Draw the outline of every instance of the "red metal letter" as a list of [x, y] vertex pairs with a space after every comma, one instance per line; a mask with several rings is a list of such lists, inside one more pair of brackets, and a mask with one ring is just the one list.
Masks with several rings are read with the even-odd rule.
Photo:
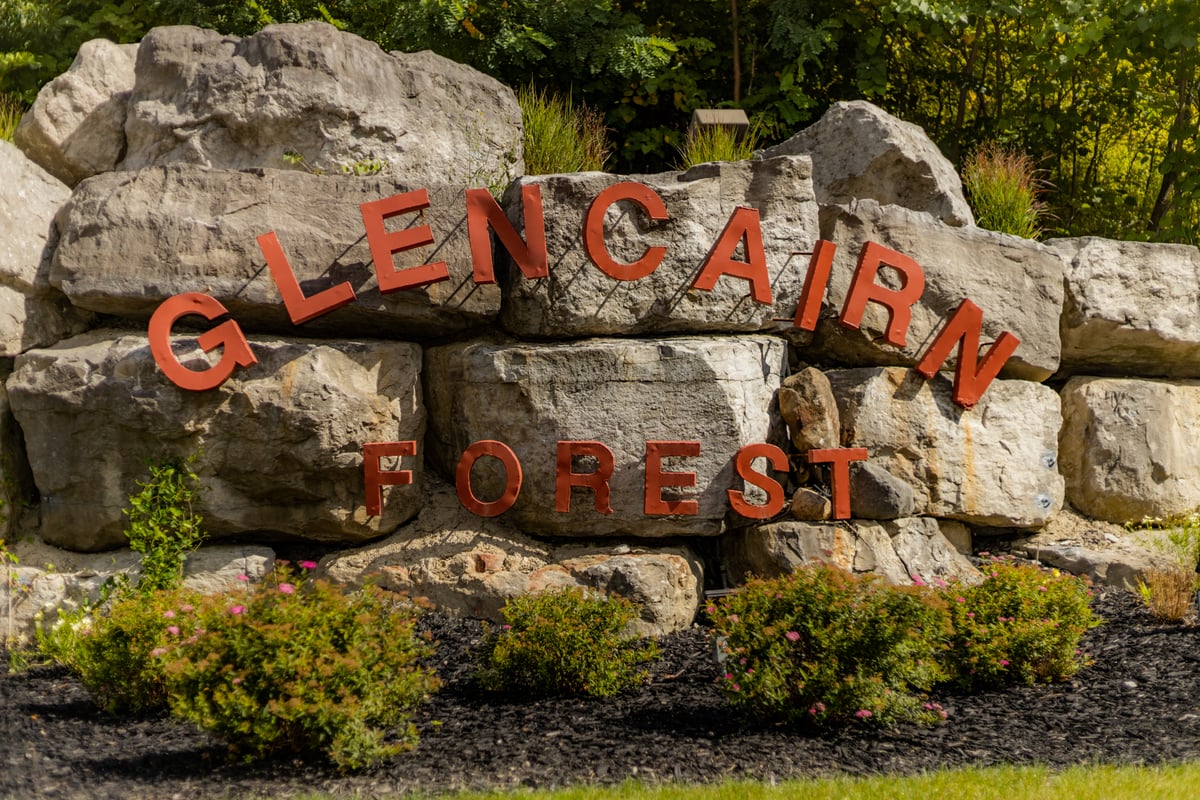
[[662, 500], [662, 488], [667, 487], [695, 487], [697, 475], [693, 472], [662, 472], [662, 458], [669, 456], [700, 456], [700, 441], [646, 441], [646, 469], [644, 499], [644, 512], [648, 515], [695, 515], [698, 511], [698, 502], [693, 499], [685, 499], [666, 501]]
[[493, 231], [527, 279], [548, 277], [549, 271], [540, 185], [526, 184], [521, 187], [524, 224], [526, 240], [522, 240], [500, 206], [486, 189], [468, 189], [466, 193], [466, 212], [472, 256], [474, 281], [478, 284], [495, 284], [492, 244], [489, 229]]
[[833, 497], [834, 519], [848, 519], [851, 515], [849, 484], [849, 462], [866, 460], [869, 452], [864, 448], [838, 448], [833, 449], [810, 450], [807, 454], [808, 461], [813, 464], [824, 463], [831, 463], [831, 490]]
[[[465, 450], [458, 463], [456, 471], [456, 490], [461, 503], [468, 510], [483, 517], [492, 517], [504, 513], [516, 502], [523, 479], [521, 465], [514, 452], [505, 444], [492, 440], [483, 440], [474, 443]], [[471, 470], [476, 461], [484, 455], [493, 456], [502, 462], [506, 470], [506, 485], [499, 498], [494, 501], [486, 502], [479, 500], [473, 492], [471, 486]]]
[[[873, 242], [867, 242], [861, 252], [840, 319], [841, 323], [852, 328], [860, 327], [867, 301], [874, 300], [889, 308], [889, 323], [884, 340], [898, 347], [905, 346], [907, 329], [911, 321], [911, 307], [921, 296], [925, 283], [924, 271], [915, 260]], [[892, 290], [873, 283], [880, 267], [888, 265], [904, 277], [904, 287], [899, 290]]]
[[784, 451], [775, 445], [764, 443], [754, 443], [741, 448], [735, 456], [735, 468], [737, 473], [743, 480], [764, 490], [767, 494], [767, 502], [762, 506], [749, 504], [741, 490], [728, 489], [727, 493], [732, 509], [745, 518], [758, 520], [771, 518], [782, 510], [787, 499], [782, 487], [779, 483], [765, 474], [754, 472], [752, 465], [753, 458], [765, 457], [776, 471], [789, 471], [789, 461]]
[[947, 358], [954, 345], [958, 343], [958, 356], [954, 378], [952, 399], [959, 405], [968, 409], [974, 406], [1019, 344], [1019, 338], [1008, 332], [1002, 332], [986, 353], [976, 369], [983, 314], [982, 310], [969, 299], [964, 299], [949, 319], [915, 369], [927, 378], [932, 378]]
[[375, 201], [363, 202], [360, 207], [381, 293], [387, 293], [449, 279], [446, 262], [442, 261], [397, 270], [392, 255], [397, 252], [435, 243], [429, 225], [420, 225], [389, 233], [384, 225], [387, 219], [404, 213], [422, 210], [430, 205], [427, 189], [419, 189]]
[[[721, 274], [726, 274], [746, 279], [751, 284], [751, 296], [756, 303], [769, 305], [773, 302], [758, 209], [745, 207], [736, 207], [724, 229], [702, 266], [692, 287], [711, 292]], [[744, 242], [745, 261], [736, 261], [733, 257], [739, 242]]]
[[[572, 486], [590, 487], [594, 494], [594, 507], [597, 512], [612, 515], [610, 481], [616, 463], [612, 451], [602, 443], [594, 441], [559, 441], [557, 445], [557, 460], [555, 510], [559, 512], [569, 512]], [[597, 467], [594, 472], [584, 473], [576, 473], [572, 469], [575, 456], [589, 456], [596, 459]]]
[[299, 325], [354, 301], [356, 295], [350, 283], [344, 282], [326, 289], [311, 297], [305, 297], [275, 233], [271, 231], [256, 238], [265, 260], [294, 325]]
[[604, 238], [604, 221], [607, 208], [621, 200], [630, 200], [639, 204], [651, 219], [660, 221], [668, 218], [667, 210], [660, 196], [647, 186], [633, 182], [621, 182], [607, 188], [600, 192], [589, 207], [585, 219], [583, 238], [585, 251], [593, 263], [609, 276], [617, 280], [635, 280], [648, 276], [659, 266], [667, 250], [664, 246], [649, 247], [640, 259], [630, 264], [625, 264], [615, 261], [608, 252]]
[[228, 320], [196, 338], [197, 343], [205, 353], [224, 345], [225, 351], [218, 363], [209, 369], [197, 372], [185, 368], [174, 355], [170, 338], [171, 330], [178, 319], [189, 314], [196, 314], [210, 321], [229, 314], [228, 310], [218, 301], [207, 295], [199, 293], [185, 293], [170, 298], [162, 303], [151, 317], [148, 334], [151, 352], [158, 366], [171, 381], [181, 388], [193, 391], [204, 391], [217, 387], [230, 377], [236, 366], [247, 367], [258, 363], [239, 325], [233, 320]]
[[380, 469], [380, 460], [385, 457], [416, 456], [416, 441], [409, 440], [400, 442], [366, 443], [363, 447], [364, 478], [366, 493], [366, 510], [369, 517], [379, 516], [382, 512], [382, 488], [386, 485], [410, 485], [413, 481], [412, 470], [393, 470], [385, 471]]
[[832, 241], [818, 240], [811, 255], [799, 304], [798, 304], [793, 326], [803, 330], [812, 331], [816, 328], [822, 303], [829, 281], [833, 260], [837, 247]]

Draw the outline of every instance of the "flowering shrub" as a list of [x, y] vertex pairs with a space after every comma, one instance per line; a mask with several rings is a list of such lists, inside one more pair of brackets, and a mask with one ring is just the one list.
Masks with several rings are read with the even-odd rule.
[[196, 612], [204, 630], [195, 640], [179, 643], [166, 670], [171, 712], [228, 741], [234, 750], [254, 759], [280, 750], [300, 754], [326, 754], [342, 769], [358, 769], [415, 746], [418, 733], [410, 720], [411, 710], [439, 686], [436, 676], [416, 662], [433, 651], [413, 630], [420, 611], [411, 604], [398, 602], [373, 586], [351, 594], [325, 581], [308, 581], [280, 567], [266, 583], [233, 594], [204, 598]]
[[39, 644], [44, 654], [69, 668], [77, 675], [98, 706], [111, 713], [141, 713], [166, 707], [165, 655], [182, 640], [194, 635], [196, 623], [188, 614], [199, 600], [199, 594], [185, 590], [148, 592], [117, 601], [105, 610], [86, 606], [74, 612], [63, 612], [53, 627], [39, 634]]
[[974, 689], [1007, 684], [1062, 680], [1074, 674], [1086, 661], [1077, 647], [1085, 631], [1097, 623], [1089, 605], [1091, 594], [1085, 581], [1071, 575], [997, 558], [984, 565], [984, 582], [972, 587], [948, 587], [940, 591], [949, 606], [954, 630], [946, 660], [954, 675], [954, 681], [963, 688]]
[[535, 695], [571, 695], [610, 696], [645, 680], [645, 671], [637, 669], [637, 665], [656, 658], [658, 651], [655, 643], [627, 633], [628, 625], [638, 614], [635, 604], [622, 598], [588, 594], [579, 589], [570, 588], [510, 599], [502, 611], [506, 624], [498, 631], [492, 631], [483, 643], [479, 681], [487, 689], [499, 692], [518, 692]]
[[725, 690], [733, 703], [759, 716], [822, 725], [853, 721], [889, 722], [900, 719], [934, 721], [945, 716], [939, 705], [925, 702], [921, 695], [943, 677], [939, 657], [947, 632], [948, 615], [937, 597], [923, 590], [888, 587], [874, 579], [860, 578], [826, 564], [811, 564], [779, 579], [751, 581], [738, 593], [725, 598], [708, 609], [725, 656]]

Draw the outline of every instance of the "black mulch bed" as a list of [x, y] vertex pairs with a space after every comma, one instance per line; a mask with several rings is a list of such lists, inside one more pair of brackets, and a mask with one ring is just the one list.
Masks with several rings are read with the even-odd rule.
[[1134, 764], [1200, 759], [1200, 628], [1155, 624], [1128, 593], [1099, 590], [1095, 609], [1108, 622], [1088, 633], [1084, 646], [1095, 662], [1068, 683], [968, 696], [936, 696], [950, 713], [948, 722], [930, 729], [908, 726], [882, 730], [862, 726], [821, 736], [757, 725], [732, 712], [722, 696], [707, 634], [698, 628], [667, 638], [652, 684], [614, 700], [497, 701], [480, 694], [472, 682], [469, 652], [481, 632], [480, 623], [429, 616], [426, 624], [441, 642], [437, 663], [445, 687], [420, 713], [421, 743], [417, 749], [368, 772], [344, 776], [324, 764], [284, 759], [255, 765], [228, 760], [220, 744], [169, 718], [120, 719], [96, 711], [76, 680], [60, 668], [36, 667], [19, 674], [0, 675], [0, 798], [184, 798], [285, 797], [316, 792], [362, 796], [413, 791], [433, 793], [463, 788], [549, 787], [584, 782], [612, 783], [625, 780], [710, 782], [729, 777], [769, 779], [833, 774], [908, 773], [967, 765], [1032, 764], [1059, 766], [1098, 762]]

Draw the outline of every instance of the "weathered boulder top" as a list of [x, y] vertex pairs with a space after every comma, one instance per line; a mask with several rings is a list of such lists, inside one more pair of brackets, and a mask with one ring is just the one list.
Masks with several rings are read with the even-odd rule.
[[954, 167], [919, 126], [900, 120], [867, 101], [836, 102], [819, 121], [778, 145], [761, 150], [758, 157], [768, 158], [783, 155], [807, 154], [813, 156], [813, 182], [818, 202], [822, 204], [845, 204], [857, 199], [872, 199], [883, 205], [896, 205], [930, 214], [944, 223], [955, 226], [974, 226], [974, 218], [963, 194], [961, 182]]
[[[339, 171], [378, 160], [412, 181], [503, 187], [524, 171], [520, 111], [511, 89], [474, 69], [429, 52], [387, 54], [375, 44], [322, 22], [270, 25], [245, 39], [187, 26], [159, 27], [148, 32], [138, 47], [133, 73], [103, 67], [122, 58], [110, 48], [93, 47], [81, 52], [71, 78], [48, 84], [38, 96], [20, 140], [29, 143], [28, 153], [51, 172], [73, 183], [105, 169], [134, 170], [154, 165], [178, 162], [233, 169], [267, 167]], [[94, 123], [101, 109], [106, 119], [124, 113], [121, 126]], [[62, 112], [76, 101], [94, 112], [81, 116]], [[80, 133], [94, 141], [87, 154], [77, 152]], [[304, 163], [288, 163], [287, 153], [295, 153]]]

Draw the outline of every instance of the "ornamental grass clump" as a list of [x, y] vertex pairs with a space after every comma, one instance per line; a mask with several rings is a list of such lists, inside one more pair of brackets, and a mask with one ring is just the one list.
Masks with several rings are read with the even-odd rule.
[[657, 644], [629, 632], [630, 623], [639, 615], [635, 604], [623, 598], [592, 594], [576, 587], [511, 598], [502, 610], [506, 625], [489, 632], [482, 647], [479, 681], [485, 689], [496, 692], [540, 696], [577, 695], [609, 697], [645, 681], [646, 672], [637, 666], [658, 657]]
[[979, 227], [1032, 239], [1041, 235], [1041, 222], [1046, 212], [1045, 205], [1038, 198], [1042, 189], [1032, 160], [1025, 154], [994, 144], [988, 144], [973, 151], [964, 163], [962, 179]]
[[281, 567], [265, 582], [239, 593], [205, 598], [197, 610], [204, 632], [173, 650], [166, 668], [170, 711], [227, 741], [233, 751], [251, 760], [280, 752], [302, 756], [326, 756], [344, 770], [359, 769], [416, 746], [418, 736], [410, 714], [439, 685], [436, 676], [417, 661], [432, 654], [432, 646], [414, 632], [420, 609], [373, 586], [352, 593], [322, 580], [310, 581]]
[[201, 596], [188, 590], [174, 589], [130, 595], [107, 606], [86, 606], [71, 612], [63, 612], [49, 630], [39, 632], [39, 645], [43, 654], [73, 671], [99, 707], [110, 713], [147, 713], [167, 708], [165, 657], [180, 642], [196, 635], [198, 624], [194, 611]]
[[518, 91], [517, 100], [522, 112], [525, 173], [531, 175], [594, 171], [601, 171], [611, 151], [607, 130], [599, 113], [584, 106], [576, 106], [569, 97], [527, 86]]
[[899, 720], [933, 722], [946, 716], [939, 705], [927, 701], [923, 694], [944, 677], [940, 657], [948, 631], [948, 617], [943, 603], [934, 594], [917, 589], [889, 587], [873, 577], [859, 577], [825, 564], [809, 564], [782, 578], [750, 581], [737, 593], [708, 608], [724, 657], [724, 689], [734, 705], [762, 718], [822, 726], [855, 722], [888, 723]]
[[1097, 623], [1090, 606], [1091, 592], [1085, 580], [1071, 575], [1000, 557], [983, 564], [984, 580], [975, 586], [963, 587], [950, 586], [940, 590], [952, 617], [953, 634], [946, 662], [953, 675], [953, 682], [966, 690], [975, 690], [1017, 683], [1027, 684], [1066, 680], [1088, 662], [1078, 647], [1083, 634]]

